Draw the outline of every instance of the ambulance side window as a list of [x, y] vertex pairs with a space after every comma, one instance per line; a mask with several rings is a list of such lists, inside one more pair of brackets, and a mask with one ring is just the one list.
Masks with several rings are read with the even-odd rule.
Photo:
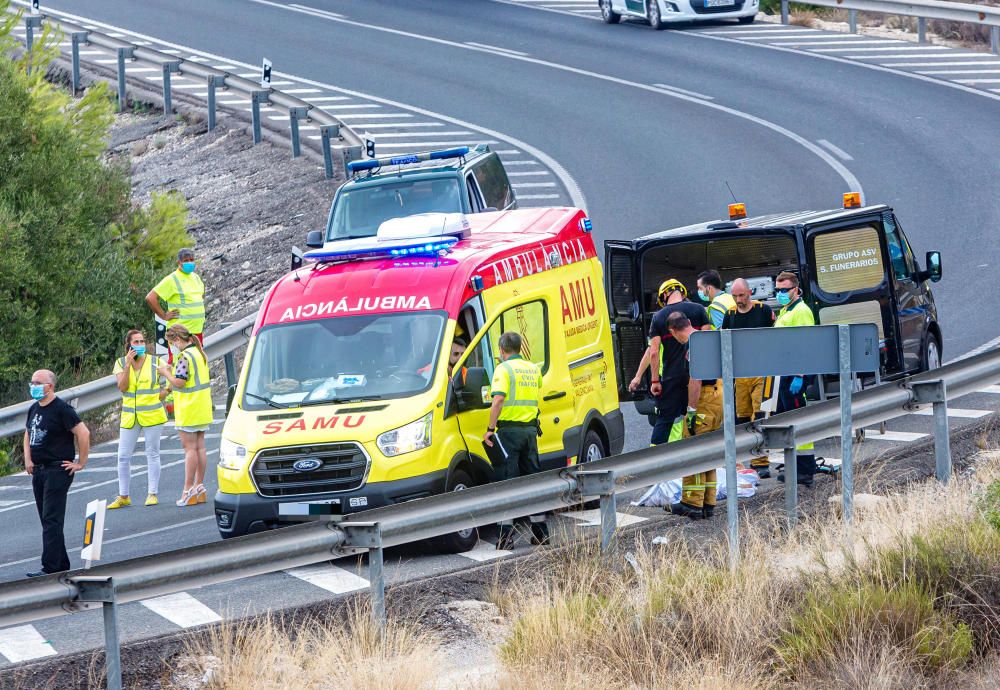
[[470, 207], [473, 213], [478, 213], [483, 211], [484, 207], [478, 187], [474, 177], [471, 173], [466, 175], [466, 186]]
[[[462, 309], [457, 320], [457, 325], [461, 330], [461, 334], [456, 335], [456, 340], [460, 340], [468, 343], [469, 339], [469, 334], [475, 334], [479, 329], [480, 325], [473, 308], [468, 306]], [[489, 357], [488, 344], [487, 339], [484, 338], [473, 352], [468, 355], [464, 365], [466, 367], [485, 367], [484, 363]]]
[[495, 364], [500, 362], [499, 342], [500, 336], [506, 331], [514, 331], [522, 335], [522, 357], [539, 365], [543, 374], [548, 371], [549, 345], [547, 306], [544, 300], [536, 300], [509, 309], [503, 312], [489, 329], [489, 339], [493, 349]]

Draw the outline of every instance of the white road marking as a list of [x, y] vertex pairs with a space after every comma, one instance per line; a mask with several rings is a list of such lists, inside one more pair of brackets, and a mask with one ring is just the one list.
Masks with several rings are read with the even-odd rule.
[[398, 128], [404, 125], [406, 129], [417, 128], [441, 127], [445, 124], [436, 122], [407, 122], [405, 123], [356, 123], [352, 126], [361, 129]]
[[328, 18], [341, 18], [344, 16], [325, 10], [292, 3], [291, 6], [317, 16]]
[[504, 163], [505, 166], [535, 165], [539, 165], [538, 161], [533, 160], [529, 160], [509, 161], [505, 160]]
[[[997, 59], [990, 54], [976, 53], [933, 53], [935, 54], [915, 55], [872, 56], [857, 56], [857, 59], [882, 59], [888, 57], [895, 59], [905, 60], [912, 59], [944, 59], [967, 58]], [[827, 58], [837, 60], [837, 57]], [[877, 69], [879, 66], [871, 66]], [[880, 65], [884, 67], [889, 65]]]
[[970, 69], [968, 70], [941, 70], [919, 71], [920, 74], [933, 75], [948, 75], [971, 74], [1000, 74], [1000, 69], [982, 70], [974, 70]]
[[473, 42], [466, 42], [466, 45], [470, 46], [514, 55], [525, 56], [530, 54], [523, 52], [501, 47]]
[[153, 612], [182, 628], [188, 628], [215, 622], [222, 620], [221, 616], [186, 592], [182, 592], [173, 594], [140, 601], [140, 603]]
[[[338, 119], [344, 120], [345, 119], [370, 118], [388, 119], [391, 118], [410, 118], [414, 115], [406, 113], [338, 113]], [[324, 110], [329, 108], [327, 106], [323, 106]]]
[[882, 66], [889, 67], [907, 67], [911, 68], [920, 67], [934, 67], [957, 66], [1000, 66], [1000, 62], [966, 61], [955, 61], [951, 62], [936, 62], [914, 63], [883, 63]]
[[685, 94], [692, 97], [710, 101], [715, 99], [714, 97], [694, 91], [687, 90], [679, 87], [661, 83], [654, 84], [654, 86], [659, 88], [674, 92]]
[[[774, 35], [799, 34], [802, 35], [816, 35], [816, 30], [812, 29], [776, 29], [768, 31], [752, 30], [744, 30], [720, 31], [699, 31], [698, 33], [713, 35], [736, 36], [745, 35], [756, 35], [760, 36], [760, 40], [766, 40], [767, 37]], [[743, 40], [752, 40], [750, 39], [740, 39]], [[822, 34], [825, 36], [829, 34]]]
[[[399, 142], [395, 141], [389, 142], [393, 147], [397, 147], [401, 150], [434, 147], [443, 146], [448, 147], [465, 145], [467, 142], [464, 140], [457, 140], [453, 141], [429, 141]], [[484, 143], [493, 144], [499, 143], [495, 141], [487, 141]], [[481, 139], [476, 143], [482, 143]]]
[[[770, 45], [781, 47], [801, 47], [807, 49], [811, 49], [815, 46], [860, 45], [886, 45], [890, 41], [880, 40], [867, 41], [863, 40], [849, 40], [839, 39], [841, 40], [818, 41], [806, 43], [799, 41], [773, 42]], [[861, 50], [868, 50], [864, 48]]]
[[860, 48], [848, 47], [850, 48], [821, 48], [811, 52], [824, 53], [832, 53], [858, 51], [865, 53], [874, 52], [914, 51], [937, 50], [948, 50], [944, 47], [932, 46], [919, 47], [907, 46], [892, 46], [888, 47]]
[[[89, 459], [102, 458], [117, 458], [117, 452], [99, 452], [89, 454]], [[162, 455], [182, 455], [185, 451], [182, 449], [161, 449], [160, 454]], [[142, 450], [133, 452], [133, 457], [138, 456], [146, 456], [146, 451]], [[85, 473], [88, 470], [84, 469]]]
[[529, 171], [509, 172], [507, 173], [508, 177], [517, 177], [540, 176], [547, 176], [551, 174], [549, 171], [540, 171]]
[[977, 391], [979, 393], [991, 394], [995, 394], [1000, 395], [1000, 385], [991, 385]]
[[0, 507], [10, 506], [16, 504], [21, 502], [19, 501], [0, 501]]
[[350, 100], [350, 98], [346, 96], [323, 96], [321, 97], [309, 97], [309, 102], [341, 101]]
[[561, 196], [557, 194], [547, 194], [525, 195], [518, 194], [517, 197], [518, 200], [538, 200], [557, 199]]
[[1000, 79], [956, 79], [955, 82], [962, 84], [991, 84], [1000, 83]]
[[527, 182], [525, 183], [512, 183], [512, 187], [515, 189], [544, 188], [549, 188], [556, 187], [556, 183], [552, 182]]
[[873, 441], [910, 442], [924, 438], [929, 435], [925, 433], [920, 433], [896, 431], [887, 431], [884, 433], [879, 433], [877, 429], [866, 429], [865, 434], [865, 441]]
[[298, 88], [294, 89], [282, 89], [283, 93], [290, 94], [301, 94], [322, 93], [321, 89], [311, 88]]
[[368, 588], [370, 584], [368, 580], [346, 570], [324, 563], [320, 563], [290, 569], [283, 571], [286, 573], [332, 593], [339, 594]]
[[823, 146], [845, 161], [852, 161], [853, 157], [838, 147], [827, 140], [821, 139], [816, 142]]
[[[971, 409], [953, 408], [949, 407], [947, 410], [947, 416], [951, 418], [976, 419], [992, 414], [992, 411]], [[933, 407], [928, 407], [913, 412], [912, 414], [924, 416], [933, 416]]]
[[[459, 130], [461, 131], [444, 131], [422, 132], [420, 136], [474, 136], [472, 132]], [[377, 138], [389, 138], [412, 137], [413, 132], [385, 132], [374, 135]], [[363, 128], [363, 125], [357, 125], [358, 128]]]
[[470, 551], [458, 554], [463, 557], [479, 562], [484, 562], [501, 558], [511, 555], [514, 552], [507, 550], [497, 549], [494, 544], [480, 540]]
[[[569, 511], [561, 515], [572, 518], [583, 523], [583, 526], [599, 526], [601, 522], [599, 509], [590, 509], [592, 510]], [[618, 527], [622, 527], [646, 521], [646, 518], [641, 517], [631, 514], [618, 512], [616, 515], [616, 523]]]
[[25, 625], [0, 630], [0, 653], [12, 663], [16, 663], [26, 661], [56, 654], [56, 650], [52, 647], [51, 643], [44, 639], [33, 625]]

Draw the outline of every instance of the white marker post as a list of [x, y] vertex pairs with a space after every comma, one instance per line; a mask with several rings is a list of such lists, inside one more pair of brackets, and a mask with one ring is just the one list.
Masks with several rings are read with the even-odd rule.
[[83, 545], [81, 555], [85, 563], [84, 568], [89, 570], [92, 561], [100, 560], [102, 547], [105, 516], [107, 503], [107, 499], [95, 499], [87, 504]]
[[271, 81], [272, 65], [271, 61], [266, 58], [263, 58], [262, 63], [262, 70], [260, 84], [262, 89], [267, 90], [271, 88]]
[[32, 0], [31, 11], [31, 15], [40, 15], [40, 4], [39, 0]]

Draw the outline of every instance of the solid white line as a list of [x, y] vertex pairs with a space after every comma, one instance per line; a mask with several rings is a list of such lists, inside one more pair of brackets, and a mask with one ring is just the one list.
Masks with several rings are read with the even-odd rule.
[[307, 12], [316, 16], [327, 18], [341, 18], [344, 16], [325, 10], [297, 4], [291, 4], [291, 6]]
[[955, 82], [962, 84], [989, 84], [1000, 83], [1000, 79], [956, 79]]
[[[860, 182], [839, 160], [817, 145], [792, 131], [775, 123], [739, 110], [706, 101], [679, 93], [674, 93], [636, 82], [562, 64], [525, 56], [509, 55], [501, 55], [506, 59], [520, 61], [547, 67], [557, 70], [621, 85], [662, 94], [671, 97], [702, 105], [760, 125], [790, 139], [799, 144], [820, 158], [832, 168], [845, 182], [848, 190], [864, 193]], [[378, 32], [475, 52], [484, 52], [481, 49], [447, 40], [396, 29], [345, 19], [329, 19], [334, 22]], [[249, 0], [252, 2], [289, 11], [289, 6], [268, 0]], [[573, 198], [575, 190], [571, 188], [570, 193]], [[557, 169], [557, 175], [562, 176]]]
[[183, 629], [220, 621], [221, 616], [186, 592], [182, 592], [140, 601], [145, 607]]
[[514, 50], [506, 48], [473, 42], [467, 42], [465, 44], [473, 47], [480, 48], [521, 56], [526, 56], [530, 54], [528, 53]]
[[838, 147], [827, 140], [821, 139], [816, 142], [825, 147], [843, 160], [848, 161], [852, 161], [853, 157]]
[[[293, 78], [304, 85], [321, 87], [326, 90], [360, 98], [364, 98], [382, 104], [405, 109], [423, 116], [438, 119], [451, 124], [471, 129], [487, 136], [496, 137], [534, 157], [552, 170], [561, 181], [568, 193], [573, 206], [586, 211], [587, 206], [585, 197], [576, 181], [560, 163], [540, 149], [518, 139], [488, 128], [478, 126], [463, 120], [425, 109], [351, 90], [346, 89], [322, 82], [284, 73], [277, 73], [278, 76]], [[50, 11], [50, 14], [81, 22], [89, 20], [69, 13]], [[132, 36], [156, 41], [163, 45], [178, 45], [135, 32], [129, 32]], [[196, 51], [190, 47], [185, 49], [191, 52], [197, 52], [214, 60], [227, 61], [227, 59], [204, 51]], [[241, 63], [242, 68], [255, 69], [256, 65]], [[114, 29], [119, 27], [101, 23], [102, 27]]]
[[979, 393], [992, 394], [1000, 395], [1000, 385], [991, 385], [977, 391], [975, 392]]
[[714, 97], [697, 92], [666, 84], [658, 83], [653, 85], [654, 86], [671, 91], [680, 93], [706, 100], [714, 100]]
[[[572, 518], [584, 523], [583, 526], [598, 526], [601, 524], [600, 509], [590, 509], [592, 510], [574, 511], [569, 511], [561, 515]], [[631, 514], [618, 512], [616, 515], [616, 523], [618, 527], [621, 527], [646, 521], [646, 518], [641, 517]]]
[[56, 654], [56, 650], [52, 647], [51, 643], [44, 639], [33, 625], [25, 625], [0, 630], [0, 653], [12, 663], [16, 663], [26, 661]]
[[896, 431], [887, 431], [883, 434], [879, 433], [877, 429], [866, 429], [865, 436], [866, 441], [910, 442], [927, 437], [927, 433], [920, 433]]
[[497, 549], [495, 545], [491, 543], [483, 541], [478, 541], [476, 545], [469, 551], [458, 554], [463, 557], [479, 562], [484, 562], [501, 558], [511, 555], [514, 552], [507, 550]]
[[977, 70], [973, 69], [968, 69], [966, 70], [940, 70], [918, 71], [919, 74], [934, 75], [947, 75], [970, 74], [1000, 74], [1000, 69]]
[[[950, 418], [977, 419], [992, 414], [992, 412], [987, 410], [964, 409], [948, 407], [946, 415]], [[924, 416], [933, 416], [933, 407], [928, 407], [912, 412], [912, 414]]]
[[324, 563], [319, 563], [285, 570], [284, 572], [292, 576], [335, 594], [339, 594], [368, 588], [370, 584], [368, 580], [346, 570]]

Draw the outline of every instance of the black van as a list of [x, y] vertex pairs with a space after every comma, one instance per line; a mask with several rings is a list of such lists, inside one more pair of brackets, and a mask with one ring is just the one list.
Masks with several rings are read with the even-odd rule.
[[[620, 398], [624, 401], [644, 398], [644, 388], [630, 394], [627, 388], [645, 351], [650, 320], [656, 311], [657, 288], [666, 278], [678, 278], [694, 296], [697, 274], [706, 269], [716, 269], [727, 286], [738, 277], [747, 278], [755, 299], [768, 303], [776, 312], [775, 277], [783, 270], [798, 274], [805, 301], [811, 306], [819, 324], [873, 323], [878, 326], [881, 341], [882, 379], [892, 379], [940, 366], [943, 342], [934, 299], [928, 283], [941, 280], [941, 253], [933, 251], [926, 253], [926, 268], [921, 269], [891, 207], [883, 205], [861, 206], [856, 196], [858, 207], [763, 216], [735, 221], [716, 221], [667, 230], [631, 240], [605, 241], [605, 268], [615, 342]], [[852, 203], [845, 194], [845, 205]]]

